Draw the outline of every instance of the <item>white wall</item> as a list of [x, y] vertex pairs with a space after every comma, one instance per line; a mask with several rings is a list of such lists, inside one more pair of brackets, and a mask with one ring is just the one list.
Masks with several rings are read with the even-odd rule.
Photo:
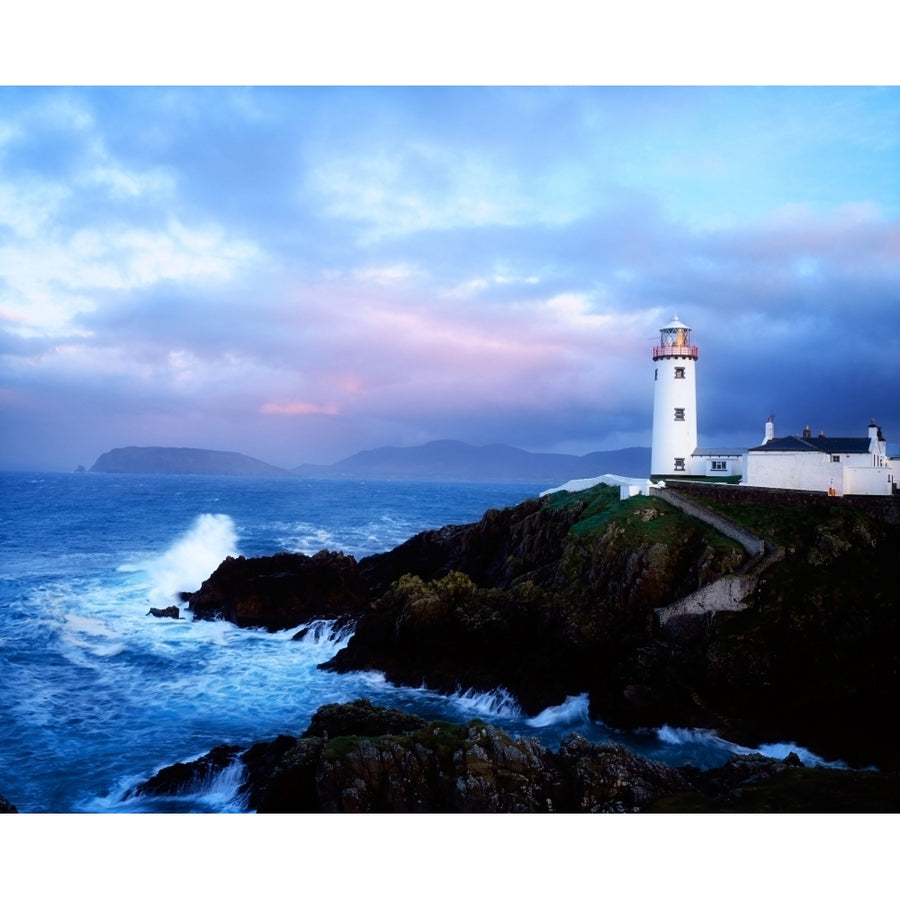
[[844, 493], [851, 494], [892, 495], [892, 485], [891, 476], [895, 474], [892, 469], [887, 466], [883, 467], [846, 467], [844, 474]]
[[[654, 403], [651, 462], [651, 475], [691, 474], [691, 456], [697, 445], [696, 361], [692, 358], [678, 357], [665, 357], [655, 361]], [[674, 461], [677, 456], [685, 460], [685, 469], [681, 472], [675, 472]], [[675, 421], [675, 408], [684, 408], [684, 421]], [[676, 368], [684, 369], [684, 378], [675, 378]]]
[[891, 475], [896, 477], [896, 473], [889, 465], [876, 467], [871, 464], [871, 457], [861, 454], [841, 455], [841, 462], [831, 462], [831, 455], [813, 452], [790, 452], [767, 451], [747, 454], [746, 474], [743, 481], [750, 486], [827, 492], [832, 487], [838, 495], [849, 494], [890, 495], [892, 491]]
[[831, 455], [813, 452], [789, 452], [765, 451], [757, 453], [749, 453], [747, 459], [747, 469], [744, 482], [750, 486], [827, 492], [832, 486], [839, 495], [845, 492], [843, 483], [844, 469], [843, 464], [831, 462]]
[[[742, 476], [744, 469], [742, 457], [718, 457], [714, 456], [701, 456], [693, 458], [690, 467], [690, 474], [696, 476], [719, 477]], [[726, 466], [724, 470], [718, 469], [714, 470], [712, 466], [713, 460], [724, 461]]]

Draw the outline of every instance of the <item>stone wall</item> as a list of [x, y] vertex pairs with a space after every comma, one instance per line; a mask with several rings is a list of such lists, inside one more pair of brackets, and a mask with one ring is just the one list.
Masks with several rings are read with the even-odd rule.
[[745, 608], [744, 603], [746, 599], [755, 589], [757, 582], [756, 576], [735, 576], [724, 577], [665, 607], [655, 610], [659, 625], [664, 628], [672, 618], [685, 615], [701, 615], [708, 612], [727, 611], [740, 611]]
[[855, 509], [891, 524], [900, 524], [900, 497], [860, 495], [846, 495], [839, 497], [830, 497], [825, 492], [800, 491], [692, 481], [666, 480], [666, 490], [706, 499], [725, 504], [740, 506], [795, 506], [807, 508], [828, 507], [838, 505]]
[[651, 495], [657, 496], [686, 513], [699, 519], [742, 545], [751, 558], [762, 554], [765, 549], [764, 541], [757, 535], [733, 521], [694, 501], [683, 494], [692, 494], [692, 496], [701, 496], [688, 491], [680, 492], [680, 488], [673, 489], [668, 481], [666, 488], [654, 487], [650, 489]]

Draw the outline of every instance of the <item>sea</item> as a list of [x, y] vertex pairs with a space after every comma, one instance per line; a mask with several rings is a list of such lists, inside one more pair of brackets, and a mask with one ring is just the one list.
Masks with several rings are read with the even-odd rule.
[[300, 735], [320, 705], [362, 698], [434, 719], [462, 721], [477, 717], [516, 735], [534, 736], [551, 749], [573, 731], [595, 742], [614, 741], [652, 759], [674, 765], [719, 766], [736, 754], [755, 751], [781, 759], [793, 750], [808, 764], [834, 765], [791, 743], [749, 748], [726, 742], [714, 733], [667, 726], [639, 731], [619, 731], [590, 716], [587, 695], [573, 696], [535, 716], [526, 716], [503, 684], [484, 694], [460, 689], [448, 697], [423, 688], [396, 687], [378, 673], [331, 674], [318, 668], [348, 642], [352, 632], [327, 621], [313, 622], [302, 640], [292, 640], [298, 628], [274, 634], [221, 622], [194, 622], [186, 609], [178, 619], [149, 616], [149, 608], [180, 604], [179, 592], [195, 590], [227, 556], [335, 550], [360, 558], [393, 548], [422, 530], [477, 521], [487, 509], [512, 506], [552, 486], [545, 484], [493, 484], [76, 473], [0, 473], [0, 793], [22, 813], [246, 813], [237, 793], [241, 773], [234, 769], [178, 798], [125, 799], [129, 789], [169, 764], [193, 760], [220, 744], [247, 746], [285, 734]]

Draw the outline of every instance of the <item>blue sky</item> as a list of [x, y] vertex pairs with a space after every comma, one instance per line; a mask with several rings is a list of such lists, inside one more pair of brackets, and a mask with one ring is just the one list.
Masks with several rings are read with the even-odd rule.
[[756, 445], [771, 412], [779, 435], [822, 429], [830, 435], [862, 435], [873, 416], [894, 445], [900, 436], [900, 89], [857, 87], [587, 87], [5, 88], [0, 96], [0, 468], [71, 469], [118, 445], [162, 445], [237, 450], [279, 465], [335, 461], [358, 450], [447, 438], [570, 453], [650, 444], [654, 338], [675, 313], [692, 328], [697, 346], [700, 444]]

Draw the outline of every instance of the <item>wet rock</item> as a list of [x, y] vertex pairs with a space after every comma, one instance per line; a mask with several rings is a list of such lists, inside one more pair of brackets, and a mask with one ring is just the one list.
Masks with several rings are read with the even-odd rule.
[[691, 789], [694, 784], [684, 772], [641, 757], [616, 744], [594, 745], [578, 735], [572, 735], [561, 743], [558, 759], [570, 785], [572, 803], [580, 812], [641, 812], [663, 797]]
[[165, 617], [177, 619], [180, 618], [180, 611], [179, 607], [174, 605], [164, 608], [159, 608], [151, 607], [147, 614], [160, 618]]
[[242, 627], [261, 627], [271, 631], [295, 627], [317, 618], [335, 619], [358, 614], [368, 602], [367, 587], [360, 576], [356, 562], [350, 555], [330, 551], [321, 551], [311, 557], [301, 554], [283, 553], [260, 558], [228, 557], [196, 592], [181, 594], [196, 619], [224, 619]]
[[422, 717], [404, 712], [398, 709], [375, 706], [367, 699], [360, 699], [349, 703], [324, 705], [317, 710], [302, 737], [335, 737], [349, 735], [368, 735], [401, 734], [425, 727], [426, 722]]
[[124, 794], [122, 799], [144, 796], [174, 796], [201, 791], [213, 778], [234, 763], [243, 750], [239, 746], [221, 745], [195, 760], [188, 762], [180, 762], [164, 767], [149, 779]]
[[[366, 701], [322, 707], [314, 725], [300, 739], [284, 735], [246, 749], [223, 745], [195, 761], [166, 767], [127, 796], [195, 794], [225, 769], [239, 763], [243, 773], [239, 791], [249, 811], [267, 813], [358, 812], [467, 812], [618, 813], [711, 811], [900, 812], [900, 773], [855, 772], [802, 766], [794, 753], [779, 761], [756, 754], [738, 755], [721, 767], [704, 772], [692, 767], [674, 768], [643, 758], [616, 744], [593, 744], [575, 733], [564, 740], [556, 753], [531, 738], [514, 738], [502, 730], [478, 720], [457, 724], [397, 718], [401, 712], [372, 706]], [[388, 722], [395, 734], [325, 733], [325, 728], [370, 730]]]

